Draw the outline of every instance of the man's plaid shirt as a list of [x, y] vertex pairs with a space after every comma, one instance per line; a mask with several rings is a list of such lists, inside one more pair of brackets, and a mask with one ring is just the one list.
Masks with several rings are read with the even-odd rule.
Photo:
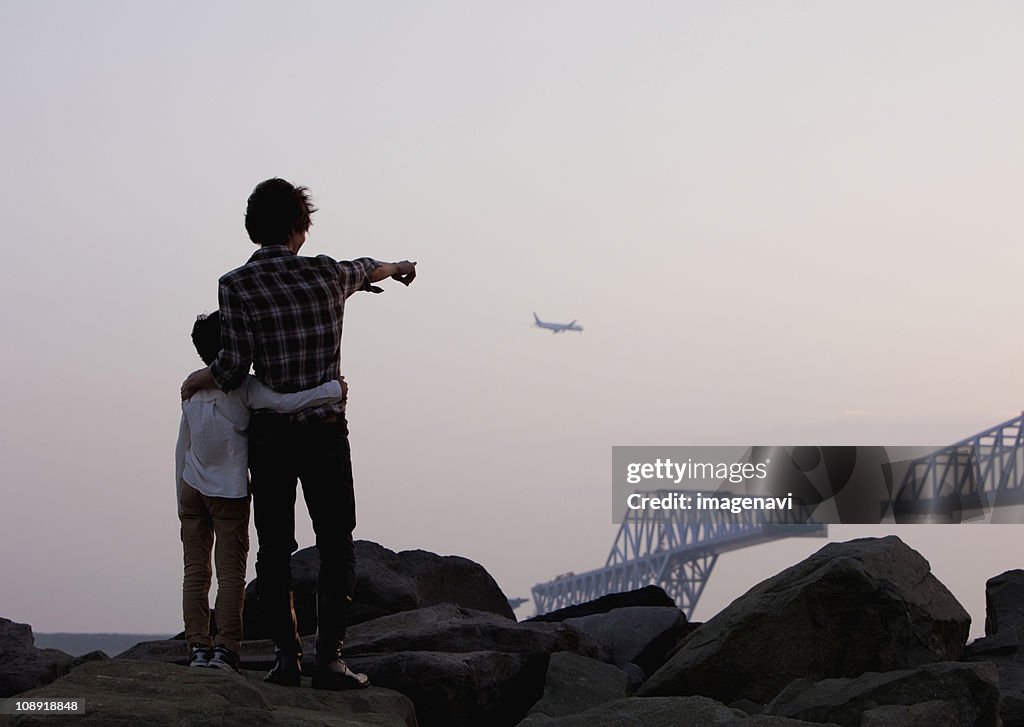
[[[222, 349], [210, 368], [217, 385], [225, 391], [237, 388], [252, 366], [257, 379], [278, 392], [289, 393], [315, 387], [340, 376], [340, 351], [345, 300], [357, 290], [371, 290], [368, 274], [380, 264], [369, 258], [338, 262], [326, 256], [306, 257], [296, 255], [284, 245], [262, 246], [246, 264], [220, 277], [219, 291]], [[343, 404], [332, 404], [309, 409], [294, 415], [297, 421], [308, 422], [343, 412]]]

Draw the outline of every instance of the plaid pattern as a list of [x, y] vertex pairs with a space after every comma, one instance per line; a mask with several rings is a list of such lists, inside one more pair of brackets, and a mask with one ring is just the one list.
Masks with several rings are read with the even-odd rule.
[[[345, 300], [357, 290], [372, 290], [367, 274], [380, 264], [369, 258], [338, 262], [327, 256], [307, 257], [295, 255], [285, 246], [266, 246], [259, 249], [246, 264], [224, 275], [219, 282], [219, 303], [222, 332], [222, 349], [210, 368], [219, 387], [225, 392], [238, 387], [252, 366], [257, 379], [278, 392], [290, 393], [315, 387], [340, 375], [342, 329]], [[294, 414], [296, 421], [307, 422], [342, 412], [343, 404], [330, 404]]]

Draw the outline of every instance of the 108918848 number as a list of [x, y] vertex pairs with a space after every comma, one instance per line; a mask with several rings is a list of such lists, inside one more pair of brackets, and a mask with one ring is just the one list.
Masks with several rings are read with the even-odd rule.
[[18, 701], [16, 704], [16, 711], [23, 711], [56, 712], [65, 711], [77, 711], [78, 706], [77, 702], [69, 701]]
[[0, 713], [7, 714], [22, 714], [29, 713], [46, 714], [69, 713], [79, 713], [83, 712], [81, 700], [66, 699], [31, 700], [21, 699], [0, 700], [1, 709]]

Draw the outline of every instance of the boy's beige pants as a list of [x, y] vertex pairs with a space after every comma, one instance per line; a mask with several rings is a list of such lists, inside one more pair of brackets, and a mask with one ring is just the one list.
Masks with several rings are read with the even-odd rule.
[[[246, 567], [249, 544], [250, 497], [236, 499], [209, 497], [182, 481], [180, 485], [178, 511], [181, 527], [184, 566], [183, 587], [183, 613], [186, 639], [189, 646], [205, 646], [222, 645], [237, 653], [242, 639], [242, 616]], [[213, 550], [218, 585], [215, 606], [218, 631], [215, 641], [210, 636], [209, 591], [212, 577], [211, 550]]]

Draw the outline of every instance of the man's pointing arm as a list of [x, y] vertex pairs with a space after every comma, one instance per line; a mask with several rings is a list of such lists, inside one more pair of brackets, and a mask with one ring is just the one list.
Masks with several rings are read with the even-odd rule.
[[411, 284], [416, 276], [416, 262], [406, 261], [387, 263], [381, 263], [369, 273], [368, 278], [371, 283], [380, 281], [389, 277], [398, 281], [407, 286]]

